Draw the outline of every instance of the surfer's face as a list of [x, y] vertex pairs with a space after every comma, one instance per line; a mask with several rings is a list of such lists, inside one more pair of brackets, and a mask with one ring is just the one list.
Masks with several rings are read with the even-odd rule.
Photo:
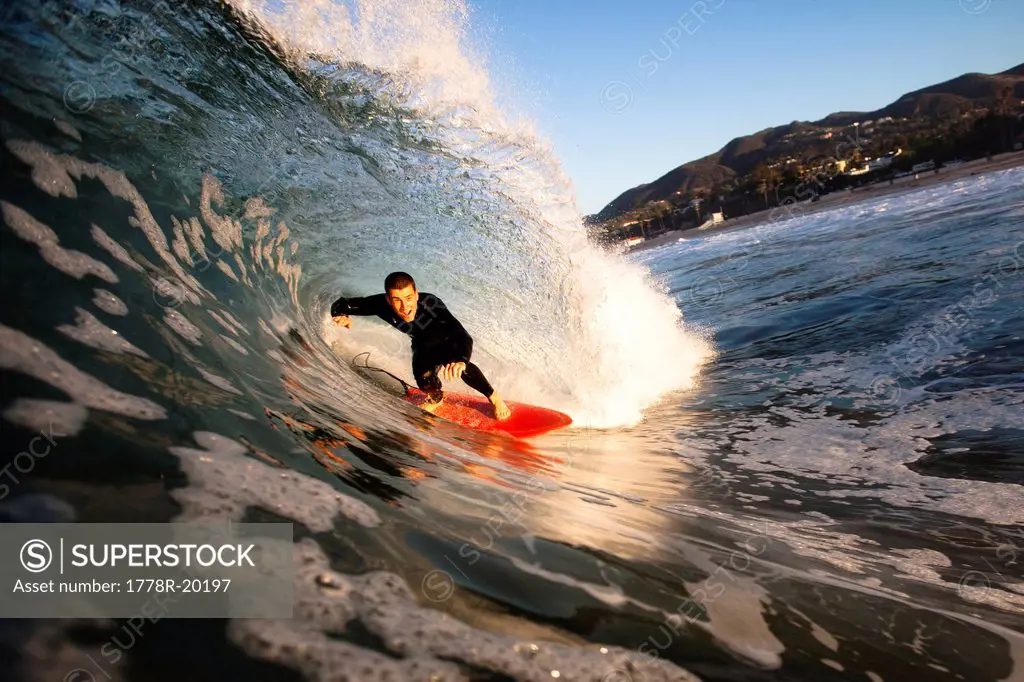
[[406, 322], [410, 322], [414, 319], [418, 302], [418, 292], [414, 285], [408, 285], [401, 289], [392, 289], [387, 291], [387, 299], [392, 309], [400, 318]]

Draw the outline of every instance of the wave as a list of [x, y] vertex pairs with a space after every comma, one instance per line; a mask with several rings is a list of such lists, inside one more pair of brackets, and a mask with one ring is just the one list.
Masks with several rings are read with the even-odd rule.
[[[564, 409], [580, 424], [603, 428], [633, 423], [664, 393], [690, 387], [712, 350], [705, 336], [686, 331], [678, 308], [637, 266], [591, 247], [571, 201], [572, 190], [546, 144], [522, 122], [507, 122], [493, 104], [484, 67], [462, 41], [468, 11], [459, 3], [360, 2], [346, 5], [312, 3], [276, 12], [266, 3], [238, 3], [226, 9], [196, 2], [175, 13], [124, 9], [113, 15], [98, 6], [68, 22], [60, 7], [26, 9], [37, 24], [52, 29], [42, 43], [76, 80], [43, 84], [33, 98], [21, 88], [40, 61], [28, 60], [26, 73], [8, 73], [5, 93], [10, 103], [41, 119], [63, 103], [56, 144], [40, 119], [9, 136], [7, 146], [31, 171], [36, 190], [81, 201], [81, 176], [99, 178], [111, 197], [130, 198], [134, 212], [123, 220], [76, 208], [81, 231], [93, 222], [118, 246], [143, 232], [150, 251], [130, 260], [154, 301], [130, 307], [133, 320], [154, 315], [178, 335], [185, 324], [201, 330], [201, 376], [229, 392], [274, 395], [264, 377], [291, 374], [314, 411], [365, 415], [367, 427], [396, 407], [346, 367], [346, 359], [369, 350], [375, 363], [409, 378], [407, 341], [371, 321], [350, 335], [331, 328], [325, 309], [335, 296], [378, 292], [388, 271], [405, 270], [448, 303], [476, 339], [474, 356], [506, 397]], [[309, 343], [301, 372], [273, 348], [290, 344], [289, 329]], [[283, 363], [254, 371], [255, 358]]]

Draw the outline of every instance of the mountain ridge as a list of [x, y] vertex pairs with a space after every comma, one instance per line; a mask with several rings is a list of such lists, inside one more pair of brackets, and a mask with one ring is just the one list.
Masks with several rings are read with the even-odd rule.
[[[651, 182], [643, 183], [622, 192], [597, 213], [587, 217], [588, 222], [606, 221], [653, 202], [670, 200], [674, 195], [686, 194], [732, 181], [751, 173], [759, 164], [783, 154], [821, 154], [822, 149], [836, 145], [821, 138], [833, 129], [850, 127], [854, 124], [890, 118], [897, 120], [912, 118], [938, 120], [954, 118], [977, 107], [992, 105], [1006, 85], [1011, 88], [1013, 98], [1024, 99], [1024, 62], [996, 74], [970, 72], [905, 94], [882, 108], [866, 112], [834, 112], [816, 121], [795, 121], [731, 139], [716, 152], [673, 168]], [[807, 138], [793, 143], [795, 137]]]

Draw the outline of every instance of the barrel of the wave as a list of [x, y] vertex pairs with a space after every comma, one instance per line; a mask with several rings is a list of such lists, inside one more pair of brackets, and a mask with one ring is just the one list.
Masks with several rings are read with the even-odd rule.
[[[384, 292], [362, 297], [339, 297], [331, 305], [330, 314], [335, 324], [342, 328], [351, 328], [351, 316], [376, 317], [412, 339], [412, 368], [418, 388], [391, 374], [406, 390], [404, 399], [438, 417], [475, 429], [487, 431], [503, 431], [520, 438], [538, 435], [572, 424], [569, 416], [551, 409], [520, 403], [506, 403], [471, 359], [474, 339], [438, 296], [419, 290], [413, 277], [405, 272], [397, 271], [388, 274], [384, 281]], [[442, 391], [442, 379], [451, 380], [461, 376], [465, 383], [488, 398]], [[365, 363], [363, 369], [375, 370]]]

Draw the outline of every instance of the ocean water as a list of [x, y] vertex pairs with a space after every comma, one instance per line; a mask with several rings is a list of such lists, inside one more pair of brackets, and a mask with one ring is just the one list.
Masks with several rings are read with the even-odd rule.
[[[557, 158], [493, 83], [485, 51], [468, 38], [473, 15], [459, 3], [365, 1], [339, 4], [78, 2], [2, 6], [0, 233], [3, 515], [6, 521], [293, 521], [296, 525], [295, 618], [281, 621], [160, 621], [135, 634], [121, 621], [5, 621], [0, 631], [2, 676], [27, 680], [596, 680], [1021, 680], [1024, 670], [1024, 172], [1017, 168], [811, 214], [799, 208], [755, 227], [682, 241], [628, 256], [589, 245]], [[573, 415], [575, 427], [526, 442], [464, 430], [421, 413], [353, 363], [357, 357], [410, 380], [408, 341], [378, 322], [356, 319], [352, 331], [332, 328], [326, 311], [334, 297], [379, 292], [386, 273], [400, 268], [445, 300], [475, 337], [475, 360], [507, 398], [553, 406]], [[50, 441], [46, 456], [20, 456], [40, 433]]]

